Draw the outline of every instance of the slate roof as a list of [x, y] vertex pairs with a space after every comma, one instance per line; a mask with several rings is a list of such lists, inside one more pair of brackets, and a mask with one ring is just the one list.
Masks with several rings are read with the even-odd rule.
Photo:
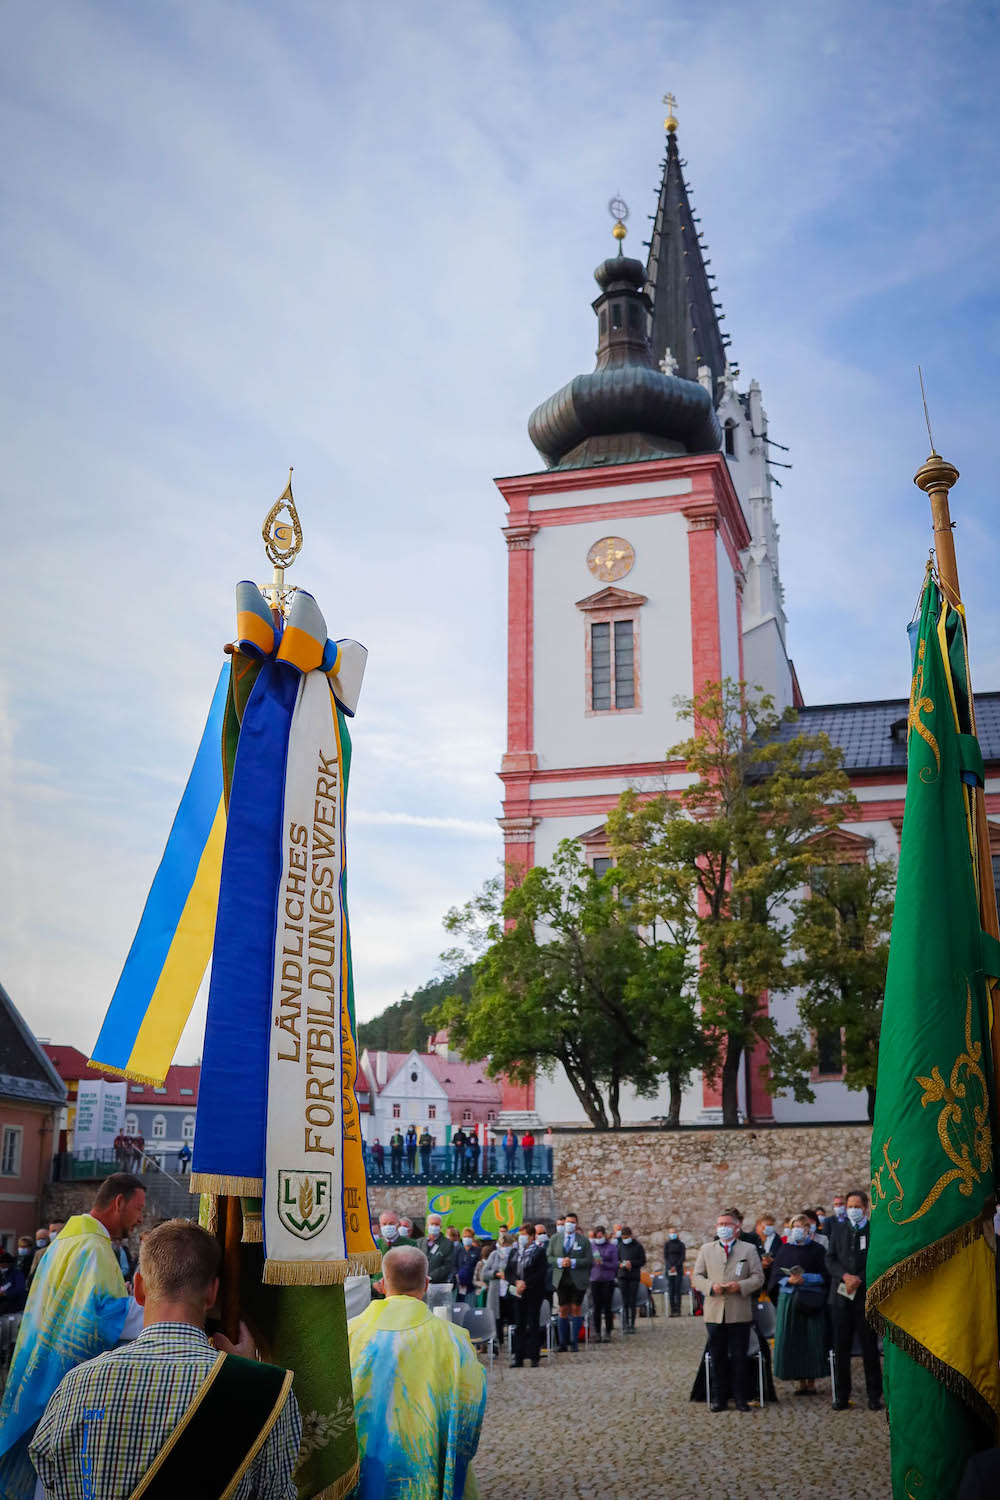
[[66, 1090], [57, 1073], [4, 988], [0, 984], [0, 1097], [55, 1106], [65, 1103]]
[[[848, 772], [870, 772], [886, 770], [906, 770], [906, 745], [905, 732], [897, 739], [892, 734], [892, 725], [907, 718], [908, 702], [905, 698], [839, 704], [811, 705], [799, 709], [798, 725], [785, 725], [780, 738], [790, 739], [800, 732], [816, 733], [825, 732], [833, 744], [840, 746], [844, 753], [844, 769]], [[989, 765], [1000, 765], [1000, 692], [976, 694], [977, 732], [985, 763]]]

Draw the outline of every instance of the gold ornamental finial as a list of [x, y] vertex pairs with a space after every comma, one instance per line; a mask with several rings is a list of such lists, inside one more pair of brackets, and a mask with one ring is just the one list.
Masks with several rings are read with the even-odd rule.
[[677, 102], [676, 98], [673, 93], [668, 91], [663, 97], [662, 102], [666, 105], [668, 112], [667, 117], [664, 122], [664, 128], [668, 134], [672, 134], [676, 132], [678, 124], [675, 114]]
[[625, 224], [630, 212], [629, 207], [620, 194], [616, 194], [608, 203], [608, 209], [609, 213], [615, 221], [612, 231], [613, 236], [619, 243], [620, 253], [622, 248], [621, 243], [627, 235]]
[[262, 534], [268, 558], [274, 570], [272, 583], [268, 589], [273, 610], [281, 608], [285, 568], [292, 565], [302, 546], [303, 540], [301, 527], [292, 492], [292, 468], [290, 465], [288, 481], [285, 488], [268, 513], [263, 525]]

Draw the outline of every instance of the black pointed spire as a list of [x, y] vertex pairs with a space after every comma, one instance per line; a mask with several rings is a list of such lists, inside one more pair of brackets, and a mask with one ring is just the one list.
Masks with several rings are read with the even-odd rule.
[[705, 257], [698, 228], [691, 208], [676, 141], [676, 122], [671, 111], [667, 124], [667, 152], [649, 249], [646, 290], [654, 306], [650, 322], [650, 344], [657, 367], [666, 356], [679, 377], [697, 381], [699, 365], [711, 369], [713, 400], [716, 396], [728, 361]]

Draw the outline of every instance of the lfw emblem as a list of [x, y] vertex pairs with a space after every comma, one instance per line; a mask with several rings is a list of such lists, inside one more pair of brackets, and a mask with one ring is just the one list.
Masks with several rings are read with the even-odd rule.
[[309, 1172], [278, 1169], [278, 1213], [282, 1225], [298, 1238], [310, 1240], [320, 1233], [330, 1220], [332, 1176], [331, 1172]]

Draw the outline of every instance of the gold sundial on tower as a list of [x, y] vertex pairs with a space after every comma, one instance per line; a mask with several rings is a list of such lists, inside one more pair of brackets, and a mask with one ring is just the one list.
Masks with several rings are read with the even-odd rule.
[[609, 582], [621, 579], [631, 571], [635, 561], [635, 553], [631, 544], [621, 537], [609, 536], [598, 540], [590, 549], [587, 555], [587, 565], [594, 576], [603, 581]]

